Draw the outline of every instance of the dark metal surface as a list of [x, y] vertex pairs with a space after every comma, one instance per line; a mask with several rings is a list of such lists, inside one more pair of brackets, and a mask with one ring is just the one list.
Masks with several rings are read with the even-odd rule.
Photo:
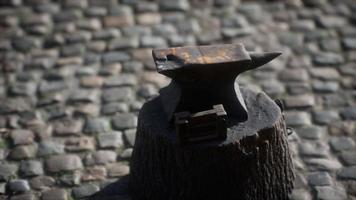
[[158, 72], [171, 78], [171, 83], [160, 91], [162, 101], [168, 120], [172, 120], [174, 113], [184, 111], [197, 112], [210, 109], [212, 105], [222, 104], [227, 112], [228, 117], [240, 121], [247, 121], [247, 112], [245, 104], [239, 90], [239, 86], [235, 82], [236, 77], [241, 73], [258, 67], [272, 60], [281, 54], [280, 52], [264, 53], [248, 52], [242, 44], [225, 44], [227, 45], [204, 46], [184, 47], [180, 47], [164, 49], [157, 49], [153, 50], [153, 56]]
[[212, 140], [222, 140], [226, 139], [226, 135], [227, 131], [226, 125], [227, 115], [222, 105], [214, 105], [213, 109], [200, 112], [192, 114], [188, 111], [176, 113], [175, 116], [175, 123], [178, 139], [178, 144], [183, 145], [194, 143], [207, 141]]

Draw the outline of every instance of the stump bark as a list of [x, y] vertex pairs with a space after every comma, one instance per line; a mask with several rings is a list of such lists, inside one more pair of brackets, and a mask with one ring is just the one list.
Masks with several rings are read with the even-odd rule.
[[263, 93], [258, 93], [242, 88], [241, 92], [245, 100], [248, 112], [248, 120], [239, 124], [230, 118], [226, 140], [195, 144], [183, 147], [177, 144], [177, 138], [174, 128], [168, 123], [163, 110], [160, 97], [151, 100], [144, 105], [140, 112], [135, 145], [131, 162], [129, 186], [131, 198], [135, 200], [161, 200], [218, 199], [265, 200], [286, 200], [292, 188], [294, 178], [293, 165], [289, 151], [285, 124], [283, 114], [277, 104]]

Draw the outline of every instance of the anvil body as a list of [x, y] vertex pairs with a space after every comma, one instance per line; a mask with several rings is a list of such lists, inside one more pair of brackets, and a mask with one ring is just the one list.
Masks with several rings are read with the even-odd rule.
[[227, 112], [228, 117], [240, 121], [246, 121], [248, 117], [245, 103], [239, 91], [239, 87], [235, 81], [238, 75], [243, 72], [256, 68], [270, 61], [282, 53], [277, 52], [263, 53], [248, 52], [242, 44], [229, 44], [225, 45], [204, 46], [186, 47], [180, 47], [165, 49], [157, 49], [153, 50], [153, 57], [155, 61], [158, 72], [173, 79], [167, 87], [160, 90], [160, 94], [168, 120], [172, 120], [174, 113], [184, 111], [197, 112], [209, 109], [214, 105], [222, 104]]

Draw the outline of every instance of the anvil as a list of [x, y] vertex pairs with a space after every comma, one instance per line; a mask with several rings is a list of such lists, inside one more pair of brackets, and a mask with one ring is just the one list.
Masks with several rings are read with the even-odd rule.
[[246, 121], [248, 117], [245, 103], [241, 95], [239, 87], [235, 81], [238, 75], [243, 72], [254, 69], [267, 63], [281, 54], [280, 52], [270, 52], [264, 53], [252, 52], [248, 52], [242, 44], [227, 44], [223, 45], [180, 47], [161, 49], [154, 49], [152, 53], [156, 66], [158, 72], [172, 79], [171, 83], [160, 91], [161, 98], [168, 121], [172, 120], [175, 112], [188, 111], [192, 113], [210, 109], [213, 105], [222, 104], [227, 114], [228, 118], [236, 120], [240, 122]]

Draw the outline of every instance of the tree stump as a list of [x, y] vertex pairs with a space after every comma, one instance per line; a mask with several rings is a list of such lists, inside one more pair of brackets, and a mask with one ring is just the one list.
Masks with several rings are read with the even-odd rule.
[[178, 145], [175, 130], [169, 125], [159, 96], [147, 102], [140, 111], [135, 145], [131, 162], [129, 186], [131, 198], [135, 200], [158, 200], [221, 199], [258, 200], [283, 200], [288, 199], [288, 195], [291, 191], [294, 178], [293, 165], [289, 151], [285, 124], [283, 114], [277, 104], [266, 95], [242, 88], [241, 92], [246, 104], [248, 112], [248, 120], [240, 123], [228, 120], [227, 140], [202, 143], [185, 146]]

